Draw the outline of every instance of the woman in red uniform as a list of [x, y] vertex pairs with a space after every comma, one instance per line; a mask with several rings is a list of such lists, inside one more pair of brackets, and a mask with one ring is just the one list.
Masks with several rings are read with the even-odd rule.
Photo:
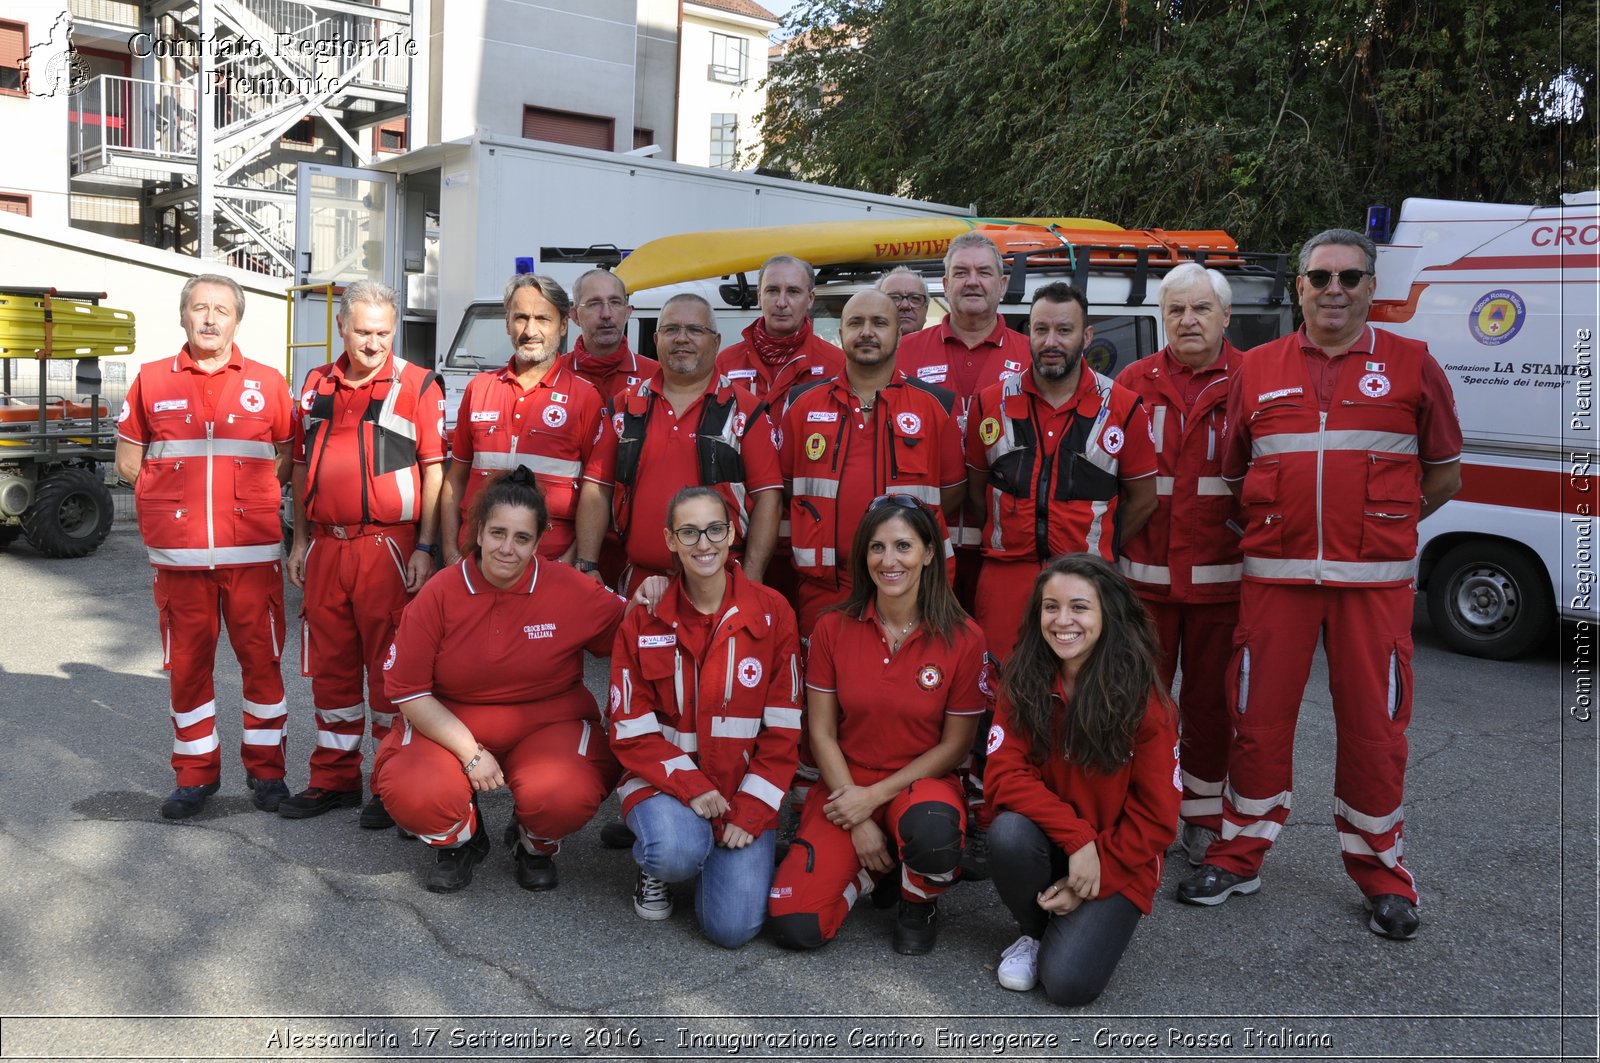
[[700, 877], [694, 910], [703, 934], [719, 945], [735, 949], [754, 937], [763, 925], [771, 880], [778, 808], [795, 772], [801, 720], [798, 642], [793, 609], [777, 592], [749, 581], [738, 567], [727, 567], [732, 537], [731, 517], [724, 497], [710, 487], [692, 486], [679, 491], [669, 504], [664, 535], [678, 566], [653, 612], [634, 610], [622, 624], [612, 655], [611, 743], [626, 772], [619, 791], [640, 870], [634, 898], [635, 912], [647, 920], [666, 919], [674, 909], [670, 885]]
[[1123, 579], [1098, 555], [1078, 554], [1056, 558], [1038, 577], [1013, 655], [1004, 667], [1001, 697], [989, 738], [984, 790], [996, 814], [989, 832], [991, 878], [1022, 934], [1002, 955], [997, 974], [1003, 987], [1024, 992], [1041, 980], [1051, 1002], [1069, 1006], [1085, 1005], [1100, 995], [1161, 881], [1163, 853], [1176, 834], [1181, 788], [1177, 765], [1176, 715], [1157, 679], [1158, 644], [1147, 615]]
[[[810, 788], [795, 841], [776, 874], [768, 907], [778, 943], [791, 948], [816, 948], [833, 938], [857, 896], [868, 889], [898, 887], [900, 902], [893, 947], [904, 955], [930, 952], [936, 941], [935, 898], [954, 881], [962, 850], [966, 803], [955, 770], [966, 755], [984, 708], [984, 635], [958, 605], [946, 577], [939, 524], [911, 495], [889, 495], [875, 500], [859, 524], [852, 549], [852, 590], [845, 602], [822, 615], [811, 637], [807, 662], [808, 739], [822, 782]], [[898, 861], [898, 880], [886, 878]]]
[[593, 696], [583, 684], [583, 651], [608, 656], [624, 609], [622, 601], [593, 579], [570, 567], [537, 558], [536, 545], [547, 526], [545, 506], [528, 469], [520, 468], [486, 486], [476, 497], [473, 512], [474, 542], [468, 555], [427, 582], [404, 612], [384, 670], [386, 690], [405, 716], [405, 726], [390, 733], [377, 757], [383, 802], [399, 826], [437, 847], [437, 863], [426, 883], [431, 892], [453, 892], [466, 886], [491, 846], [474, 795], [508, 786], [515, 800], [515, 872], [523, 889], [548, 890], [559, 884], [553, 857], [562, 838], [586, 824], [617, 781], [620, 768], [609, 749]]

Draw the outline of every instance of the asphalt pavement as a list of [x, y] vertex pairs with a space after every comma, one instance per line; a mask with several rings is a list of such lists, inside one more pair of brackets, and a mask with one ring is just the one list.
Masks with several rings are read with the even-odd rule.
[[[164, 822], [156, 808], [172, 785], [168, 704], [148, 569], [136, 531], [122, 522], [96, 555], [73, 561], [46, 560], [21, 543], [0, 552], [0, 1058], [7, 1059], [801, 1059], [1048, 1058], [1455, 1059], [1594, 1058], [1596, 1049], [1596, 723], [1569, 712], [1585, 692], [1571, 678], [1572, 641], [1516, 663], [1474, 660], [1445, 652], [1419, 612], [1405, 847], [1421, 892], [1422, 931], [1411, 943], [1384, 941], [1365, 930], [1359, 895], [1343, 874], [1332, 819], [1333, 736], [1322, 659], [1308, 684], [1298, 736], [1294, 810], [1263, 871], [1261, 892], [1209, 910], [1180, 906], [1170, 893], [1187, 866], [1174, 854], [1152, 917], [1141, 925], [1108, 990], [1093, 1006], [1067, 1011], [995, 983], [997, 954], [1017, 935], [989, 883], [959, 883], [942, 901], [939, 946], [929, 957], [899, 957], [888, 948], [894, 912], [858, 906], [835, 942], [815, 954], [786, 953], [764, 937], [733, 953], [699, 939], [686, 898], [669, 921], [648, 924], [633, 914], [631, 856], [599, 847], [598, 824], [616, 817], [615, 799], [561, 850], [559, 890], [535, 895], [518, 889], [498, 836], [511, 811], [504, 792], [483, 802], [496, 848], [464, 893], [437, 897], [422, 888], [432, 855], [417, 842], [357, 829], [355, 809], [297, 822], [253, 810], [237, 755], [239, 676], [224, 644], [216, 670], [224, 788], [195, 820]], [[291, 790], [304, 787], [313, 726], [296, 629], [285, 649]], [[590, 687], [604, 691], [605, 662], [590, 662]]]

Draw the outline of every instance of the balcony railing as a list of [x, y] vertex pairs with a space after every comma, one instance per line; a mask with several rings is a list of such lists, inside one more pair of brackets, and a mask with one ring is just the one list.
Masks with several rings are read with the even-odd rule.
[[102, 75], [91, 80], [84, 90], [73, 98], [73, 108], [69, 115], [69, 147], [75, 174], [115, 167], [160, 171], [164, 173], [193, 172], [196, 156], [195, 88], [191, 85], [151, 82], [114, 75]]

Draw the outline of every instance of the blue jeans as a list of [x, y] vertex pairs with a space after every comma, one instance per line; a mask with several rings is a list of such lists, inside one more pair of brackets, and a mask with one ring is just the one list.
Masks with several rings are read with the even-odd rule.
[[637, 804], [626, 819], [636, 838], [632, 855], [645, 874], [674, 884], [700, 877], [694, 908], [700, 928], [709, 940], [728, 949], [740, 947], [761, 931], [766, 916], [768, 896], [774, 871], [775, 830], [764, 831], [743, 849], [729, 849], [715, 844], [711, 823], [671, 796], [658, 794]]

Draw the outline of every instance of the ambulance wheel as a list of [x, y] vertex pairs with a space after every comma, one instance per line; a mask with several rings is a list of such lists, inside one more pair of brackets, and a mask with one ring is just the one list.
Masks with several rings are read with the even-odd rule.
[[21, 517], [23, 534], [38, 551], [47, 556], [61, 558], [82, 557], [92, 552], [105, 540], [111, 528], [114, 512], [114, 504], [110, 491], [92, 469], [80, 467], [66, 467], [40, 481], [36, 489], [33, 503]]
[[1429, 615], [1436, 630], [1449, 648], [1458, 653], [1498, 660], [1514, 659], [1549, 636], [1556, 611], [1548, 578], [1535, 558], [1513, 548], [1492, 542], [1474, 541], [1455, 546], [1442, 557], [1431, 573], [1426, 596]]

